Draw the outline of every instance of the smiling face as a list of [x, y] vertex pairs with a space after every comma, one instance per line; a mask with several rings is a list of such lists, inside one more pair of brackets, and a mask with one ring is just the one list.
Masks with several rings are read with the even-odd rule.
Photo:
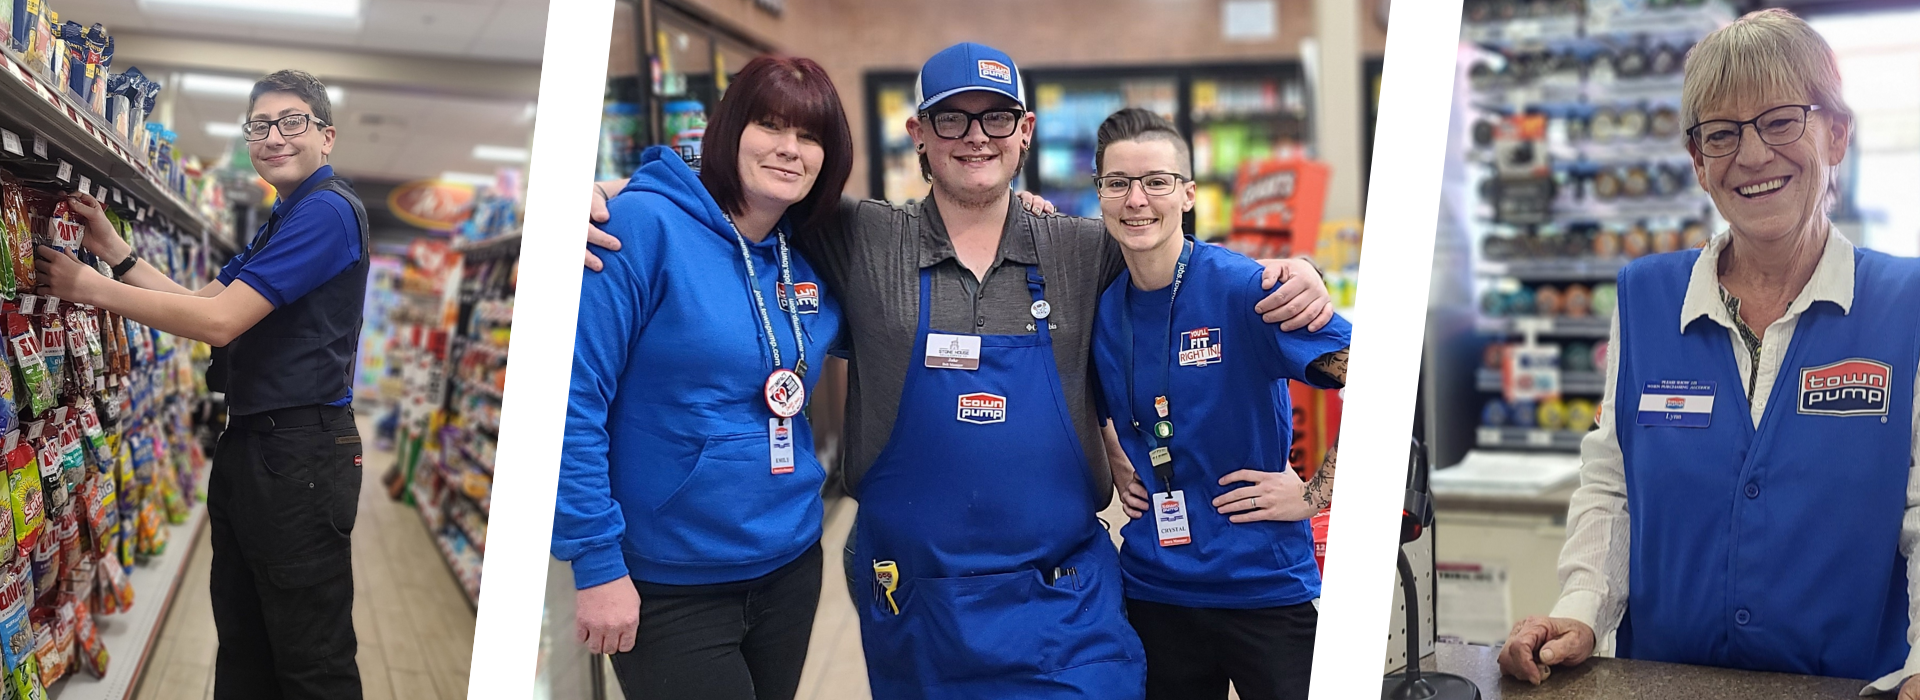
[[[1127, 251], [1143, 253], [1180, 245], [1183, 213], [1193, 208], [1196, 186], [1191, 180], [1176, 181], [1172, 194], [1150, 196], [1141, 182], [1130, 183], [1125, 197], [1100, 199], [1102, 219], [1110, 235]], [[1183, 175], [1185, 171], [1176, 146], [1169, 140], [1158, 138], [1114, 141], [1106, 146], [1100, 176], [1140, 177], [1152, 174]]]
[[[917, 148], [923, 146], [934, 186], [949, 198], [967, 202], [990, 201], [1006, 193], [1019, 169], [1022, 153], [1031, 142], [1035, 120], [1034, 114], [1028, 113], [1021, 118], [1015, 131], [1006, 138], [988, 138], [979, 122], [970, 123], [964, 136], [957, 139], [944, 139], [935, 134], [931, 125], [916, 117], [908, 120], [907, 128]], [[995, 109], [1021, 109], [1016, 101], [1001, 94], [985, 91], [971, 91], [954, 95], [930, 107], [928, 113], [955, 110], [977, 113]]]
[[742, 133], [738, 146], [738, 167], [744, 203], [750, 211], [782, 211], [805, 198], [812, 189], [819, 175], [824, 157], [824, 150], [816, 134], [786, 123], [777, 117], [766, 116], [749, 123]]
[[[269, 129], [265, 139], [247, 143], [251, 160], [259, 176], [283, 194], [290, 193], [326, 163], [335, 142], [336, 130], [330, 125], [322, 127], [317, 121], [311, 121], [306, 131], [290, 138], [283, 135], [278, 127]], [[262, 94], [253, 103], [248, 120], [275, 120], [293, 114], [313, 114], [313, 109], [305, 100], [290, 92], [275, 91]]]
[[[1757, 241], [1777, 241], [1819, 230], [1819, 224], [1826, 217], [1825, 205], [1833, 168], [1842, 162], [1850, 135], [1847, 123], [1824, 111], [1814, 111], [1807, 117], [1804, 133], [1796, 141], [1778, 146], [1766, 144], [1751, 126], [1743, 126], [1737, 150], [1729, 155], [1711, 158], [1703, 156], [1690, 140], [1689, 148], [1697, 178], [1735, 234]], [[1808, 103], [1804, 95], [1767, 90], [1750, 97], [1735, 98], [1700, 110], [1699, 120], [1751, 120], [1780, 105]]]

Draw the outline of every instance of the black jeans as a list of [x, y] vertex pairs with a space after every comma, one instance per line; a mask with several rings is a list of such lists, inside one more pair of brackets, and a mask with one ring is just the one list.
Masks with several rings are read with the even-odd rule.
[[610, 657], [627, 700], [791, 700], [796, 696], [818, 604], [823, 572], [821, 548], [817, 543], [798, 559], [771, 574], [749, 581], [714, 586], [670, 587], [635, 582], [642, 598], [638, 634], [633, 649]]
[[1147, 700], [1226, 700], [1229, 680], [1242, 700], [1305, 700], [1308, 692], [1318, 612], [1311, 602], [1291, 606], [1246, 610], [1191, 608], [1127, 599], [1129, 619], [1144, 644], [1147, 664]]
[[214, 692], [215, 699], [359, 699], [363, 695], [356, 661], [357, 643], [352, 620], [353, 585], [349, 547], [361, 482], [361, 446], [350, 408], [308, 407], [233, 418], [217, 447], [208, 488], [208, 505], [212, 531], [211, 599], [218, 640]]

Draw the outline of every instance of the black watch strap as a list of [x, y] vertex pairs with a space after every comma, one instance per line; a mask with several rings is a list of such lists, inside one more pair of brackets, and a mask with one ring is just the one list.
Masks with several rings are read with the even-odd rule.
[[138, 260], [137, 253], [130, 251], [128, 255], [125, 259], [111, 267], [111, 271], [114, 279], [119, 280], [132, 270]]

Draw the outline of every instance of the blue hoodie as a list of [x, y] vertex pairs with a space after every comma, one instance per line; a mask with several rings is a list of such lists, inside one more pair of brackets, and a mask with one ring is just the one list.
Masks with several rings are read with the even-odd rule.
[[[605, 269], [583, 277], [552, 547], [553, 556], [572, 563], [576, 587], [583, 589], [628, 576], [659, 585], [695, 585], [743, 581], [763, 576], [796, 559], [821, 538], [823, 469], [814, 455], [813, 435], [804, 414], [792, 420], [796, 461], [792, 473], [771, 474], [768, 407], [762, 390], [774, 363], [746, 278], [741, 251], [732, 228], [698, 178], [670, 149], [649, 148], [621, 196], [611, 200], [606, 230], [624, 243], [620, 251], [598, 251]], [[799, 297], [808, 368], [820, 368], [841, 333], [841, 311], [809, 264], [795, 251], [790, 257]], [[789, 316], [780, 309], [778, 237], [771, 235], [749, 249], [784, 367], [793, 369], [796, 349]], [[820, 371], [810, 369], [806, 381], [810, 391]]]

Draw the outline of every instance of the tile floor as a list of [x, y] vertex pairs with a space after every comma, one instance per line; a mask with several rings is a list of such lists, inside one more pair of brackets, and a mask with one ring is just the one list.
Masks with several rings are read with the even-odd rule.
[[[367, 440], [360, 508], [354, 534], [355, 626], [359, 644], [358, 659], [366, 700], [457, 700], [466, 697], [475, 615], [413, 508], [390, 500], [378, 481], [395, 459], [394, 453], [372, 450], [373, 422], [363, 415], [359, 430]], [[211, 553], [208, 531], [203, 530], [135, 695], [137, 700], [199, 700], [212, 698], [212, 669], [217, 647], [208, 588]]]

